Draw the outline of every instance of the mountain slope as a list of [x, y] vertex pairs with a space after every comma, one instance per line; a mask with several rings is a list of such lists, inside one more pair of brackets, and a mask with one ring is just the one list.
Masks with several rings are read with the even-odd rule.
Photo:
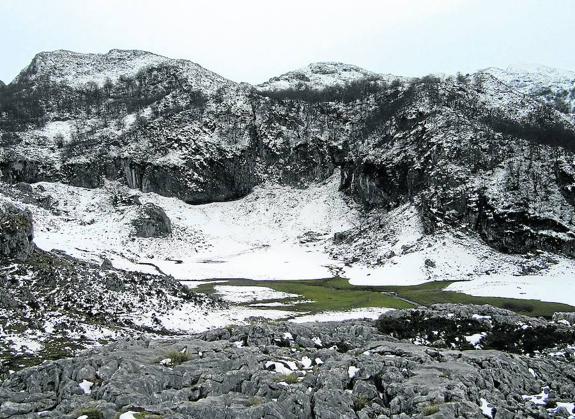
[[[0, 129], [2, 133], [1, 179], [7, 182], [63, 182], [77, 187], [100, 188], [110, 179], [145, 192], [178, 198], [189, 204], [204, 204], [247, 197], [257, 186], [279, 184], [291, 188], [312, 187], [340, 173], [339, 190], [356, 201], [359, 222], [320, 239], [326, 252], [341, 262], [392, 270], [399, 256], [408, 258], [410, 246], [423, 256], [423, 243], [436, 243], [440, 237], [463, 237], [470, 255], [484, 243], [503, 254], [553, 253], [569, 257], [575, 256], [575, 227], [573, 217], [575, 201], [575, 128], [570, 117], [525, 90], [521, 90], [494, 69], [467, 76], [411, 79], [381, 76], [353, 66], [322, 62], [282, 76], [256, 87], [232, 83], [196, 65], [135, 51], [114, 51], [100, 56], [57, 52], [40, 54], [26, 71], [0, 93]], [[419, 228], [404, 251], [394, 246], [402, 237], [390, 217], [403, 213]], [[417, 274], [406, 280], [435, 278], [442, 275], [444, 252], [434, 266], [421, 256]], [[80, 80], [95, 82], [79, 85], [72, 80], [76, 66]], [[53, 69], [57, 82], [42, 76]], [[111, 82], [101, 86], [97, 83], [109, 75]]]
[[377, 80], [386, 78], [378, 74], [353, 65], [335, 62], [318, 62], [273, 78], [257, 86], [258, 90], [266, 92], [283, 91], [291, 89], [298, 90], [303, 90], [307, 89], [316, 90], [322, 90], [337, 86], [343, 86], [366, 79]]
[[495, 68], [490, 68], [483, 70], [483, 73], [490, 74], [502, 81], [514, 89], [527, 95], [535, 97], [556, 108], [562, 112], [572, 115], [575, 114], [575, 71], [562, 70], [538, 65], [526, 65], [524, 66], [512, 66], [505, 69]]

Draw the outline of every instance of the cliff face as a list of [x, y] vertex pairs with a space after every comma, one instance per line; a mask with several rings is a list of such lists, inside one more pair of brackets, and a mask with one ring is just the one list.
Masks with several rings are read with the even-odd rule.
[[570, 113], [539, 95], [532, 96], [493, 70], [455, 78], [404, 79], [374, 74], [358, 68], [334, 63], [321, 63], [275, 78], [257, 87], [231, 82], [192, 63], [137, 51], [111, 51], [105, 55], [59, 52], [39, 54], [25, 70], [0, 92], [1, 179], [8, 182], [60, 181], [89, 188], [100, 187], [105, 179], [120, 180], [132, 188], [177, 197], [193, 204], [238, 199], [266, 180], [300, 187], [327, 179], [337, 167], [341, 169], [341, 189], [370, 210], [385, 212], [410, 202], [415, 204], [428, 234], [450, 228], [480, 235], [487, 243], [504, 252], [526, 252], [539, 249], [575, 256], [573, 213], [575, 201], [575, 131]]

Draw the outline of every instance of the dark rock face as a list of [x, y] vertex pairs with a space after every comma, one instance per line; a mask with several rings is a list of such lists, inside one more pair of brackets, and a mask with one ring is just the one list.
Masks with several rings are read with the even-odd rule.
[[161, 207], [151, 203], [147, 203], [138, 208], [138, 217], [131, 221], [135, 229], [135, 235], [139, 237], [164, 237], [171, 234], [171, 222]]
[[575, 344], [575, 330], [568, 325], [561, 323], [551, 323], [544, 320], [518, 315], [511, 311], [488, 306], [443, 304], [437, 304], [427, 308], [393, 311], [384, 314], [377, 320], [377, 327], [381, 332], [395, 337], [438, 347], [455, 348], [462, 350], [475, 348], [492, 349], [508, 352], [534, 354], [559, 344]]
[[[129, 411], [166, 418], [252, 418], [271, 417], [294, 418], [389, 418], [393, 417], [482, 418], [485, 411], [497, 412], [495, 417], [552, 417], [558, 411], [557, 402], [571, 402], [575, 396], [574, 376], [566, 372], [572, 364], [568, 358], [544, 355], [529, 357], [497, 351], [472, 350], [468, 351], [439, 349], [402, 342], [381, 333], [369, 323], [355, 321], [304, 325], [255, 323], [250, 326], [213, 330], [184, 339], [155, 341], [138, 340], [113, 344], [70, 359], [61, 360], [17, 372], [0, 385], [0, 418], [33, 418], [34, 412], [45, 411], [42, 417], [76, 418], [89, 411], [106, 419], [117, 417], [118, 413]], [[530, 396], [545, 394], [537, 404]]]
[[32, 214], [27, 210], [22, 210], [7, 202], [0, 202], [0, 258], [24, 260], [30, 255], [34, 248], [33, 239], [33, 233]]

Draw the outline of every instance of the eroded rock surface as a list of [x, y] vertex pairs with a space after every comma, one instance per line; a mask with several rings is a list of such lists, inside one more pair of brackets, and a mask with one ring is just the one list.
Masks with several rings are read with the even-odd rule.
[[508, 352], [533, 354], [560, 344], [569, 344], [575, 342], [575, 330], [567, 323], [557, 320], [574, 317], [572, 313], [557, 313], [553, 318], [558, 322], [548, 322], [542, 319], [520, 315], [511, 311], [486, 305], [435, 304], [430, 307], [386, 312], [377, 320], [377, 327], [382, 332], [401, 339], [406, 339], [412, 342], [446, 348], [469, 349], [475, 348], [503, 350]]
[[343, 323], [295, 324], [254, 323], [249, 326], [220, 329], [177, 340], [150, 341], [140, 340], [118, 343], [69, 359], [61, 360], [15, 373], [0, 386], [0, 418], [58, 417], [74, 419], [87, 412], [99, 412], [103, 418], [114, 418], [120, 412], [145, 412], [165, 418], [376, 418], [407, 417], [464, 418], [565, 417], [566, 407], [575, 400], [575, 379], [572, 350], [564, 350], [561, 355], [544, 353], [531, 357], [492, 350], [457, 350], [433, 348], [401, 341], [379, 332], [371, 322], [352, 321]]

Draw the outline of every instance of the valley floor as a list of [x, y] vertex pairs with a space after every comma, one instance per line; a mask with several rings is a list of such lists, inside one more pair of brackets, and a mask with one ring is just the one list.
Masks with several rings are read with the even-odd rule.
[[[383, 216], [361, 213], [359, 208], [338, 190], [339, 177], [337, 173], [324, 183], [300, 189], [270, 184], [256, 187], [251, 194], [240, 200], [202, 205], [189, 205], [177, 199], [126, 189], [111, 182], [101, 189], [85, 189], [57, 183], [42, 183], [35, 186], [59, 202], [52, 210], [29, 205], [34, 217], [36, 245], [45, 250], [62, 250], [75, 257], [101, 263], [106, 257], [116, 268], [169, 275], [184, 281], [212, 279], [297, 280], [343, 277], [355, 285], [388, 286], [420, 285], [433, 281], [461, 281], [449, 285], [449, 290], [480, 296], [531, 299], [575, 305], [575, 261], [555, 255], [505, 255], [495, 251], [477, 239], [458, 232], [425, 236], [415, 207], [405, 205]], [[113, 205], [114, 196], [136, 195], [142, 203], [151, 202], [163, 208], [172, 222], [173, 234], [166, 238], [139, 238], [133, 236], [131, 222], [137, 209], [132, 205]], [[349, 233], [341, 243], [334, 244], [334, 233]]]

